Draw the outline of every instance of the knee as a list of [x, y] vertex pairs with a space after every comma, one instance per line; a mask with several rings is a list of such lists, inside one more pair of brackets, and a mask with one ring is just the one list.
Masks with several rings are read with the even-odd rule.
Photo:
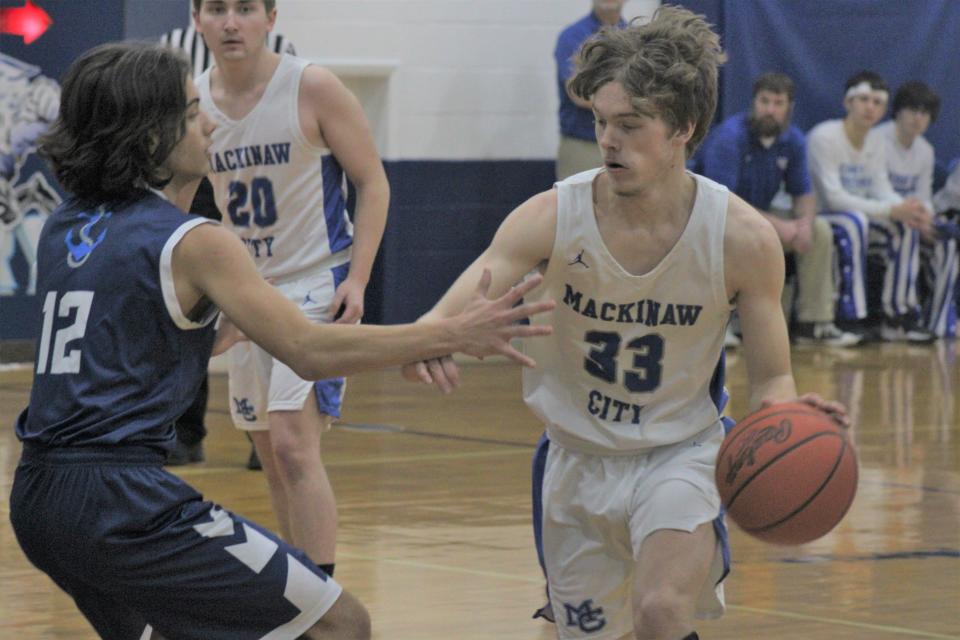
[[813, 233], [814, 241], [821, 241], [832, 242], [833, 234], [829, 221], [822, 217], [815, 217], [813, 221]]
[[299, 441], [292, 433], [283, 429], [276, 429], [271, 432], [271, 447], [276, 467], [276, 473], [283, 478], [297, 478], [302, 476], [308, 469], [319, 465], [319, 448], [314, 444]]
[[647, 593], [635, 603], [633, 614], [635, 631], [638, 639], [668, 637], [678, 629], [683, 628], [691, 610], [691, 603], [674, 589], [666, 588], [658, 588]]
[[344, 591], [330, 610], [306, 635], [310, 638], [341, 638], [345, 640], [369, 640], [372, 635], [370, 616], [362, 603], [350, 594]]
[[351, 640], [370, 640], [372, 633], [371, 622], [369, 614], [364, 606], [357, 601], [356, 606], [350, 613], [349, 619], [344, 622], [342, 635], [335, 635], [335, 637], [342, 637]]

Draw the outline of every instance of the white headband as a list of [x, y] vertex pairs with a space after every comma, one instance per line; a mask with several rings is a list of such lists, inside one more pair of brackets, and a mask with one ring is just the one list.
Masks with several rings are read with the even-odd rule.
[[889, 95], [886, 90], [878, 89], [874, 89], [867, 80], [862, 82], [849, 88], [845, 94], [845, 98], [849, 98], [855, 96], [864, 95], [869, 96], [873, 94], [882, 94], [885, 100]]

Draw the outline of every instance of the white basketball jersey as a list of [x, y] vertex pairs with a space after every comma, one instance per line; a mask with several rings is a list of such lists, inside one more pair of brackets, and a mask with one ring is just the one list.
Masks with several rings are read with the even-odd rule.
[[545, 424], [550, 439], [569, 449], [602, 455], [630, 453], [685, 440], [717, 423], [725, 399], [723, 385], [723, 338], [732, 307], [727, 299], [724, 275], [723, 240], [728, 200], [727, 188], [696, 174], [697, 190], [694, 206], [685, 230], [669, 253], [648, 273], [637, 276], [626, 272], [608, 251], [600, 235], [594, 212], [592, 183], [600, 168], [575, 175], [556, 185], [558, 192], [557, 231], [554, 247], [537, 297], [557, 300], [554, 311], [534, 317], [533, 322], [554, 325], [553, 335], [524, 341], [525, 350], [537, 361], [537, 367], [523, 371], [524, 401]]
[[[304, 136], [299, 120], [298, 101], [301, 76], [310, 62], [284, 54], [258, 103], [242, 120], [233, 120], [221, 112], [213, 102], [210, 90], [210, 69], [196, 79], [201, 105], [217, 122], [211, 149], [211, 178], [217, 204], [224, 216], [224, 221], [247, 245], [262, 275], [280, 280], [319, 268], [334, 266], [349, 259], [348, 249], [352, 244], [352, 226], [346, 212], [346, 180], [341, 167], [329, 150], [311, 145]], [[331, 261], [331, 256], [342, 253], [342, 259]]]

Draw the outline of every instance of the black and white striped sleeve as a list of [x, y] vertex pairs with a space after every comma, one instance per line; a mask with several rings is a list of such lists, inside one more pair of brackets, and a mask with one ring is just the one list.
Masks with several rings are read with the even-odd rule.
[[296, 55], [295, 47], [291, 41], [281, 34], [272, 32], [269, 34], [267, 44], [269, 49], [278, 54], [283, 54]]
[[213, 59], [201, 36], [191, 24], [186, 29], [176, 28], [160, 37], [162, 43], [181, 49], [189, 55], [192, 65], [192, 72], [194, 77], [199, 76], [213, 63]]

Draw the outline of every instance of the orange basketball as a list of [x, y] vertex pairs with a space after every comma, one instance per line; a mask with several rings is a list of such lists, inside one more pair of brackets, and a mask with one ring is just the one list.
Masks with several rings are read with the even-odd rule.
[[845, 431], [823, 412], [803, 403], [779, 403], [750, 414], [734, 426], [723, 442], [716, 465], [716, 481], [722, 501], [733, 521], [744, 531], [764, 541], [788, 545], [802, 544], [824, 536], [837, 525], [849, 509], [857, 490], [858, 468], [855, 451]]

